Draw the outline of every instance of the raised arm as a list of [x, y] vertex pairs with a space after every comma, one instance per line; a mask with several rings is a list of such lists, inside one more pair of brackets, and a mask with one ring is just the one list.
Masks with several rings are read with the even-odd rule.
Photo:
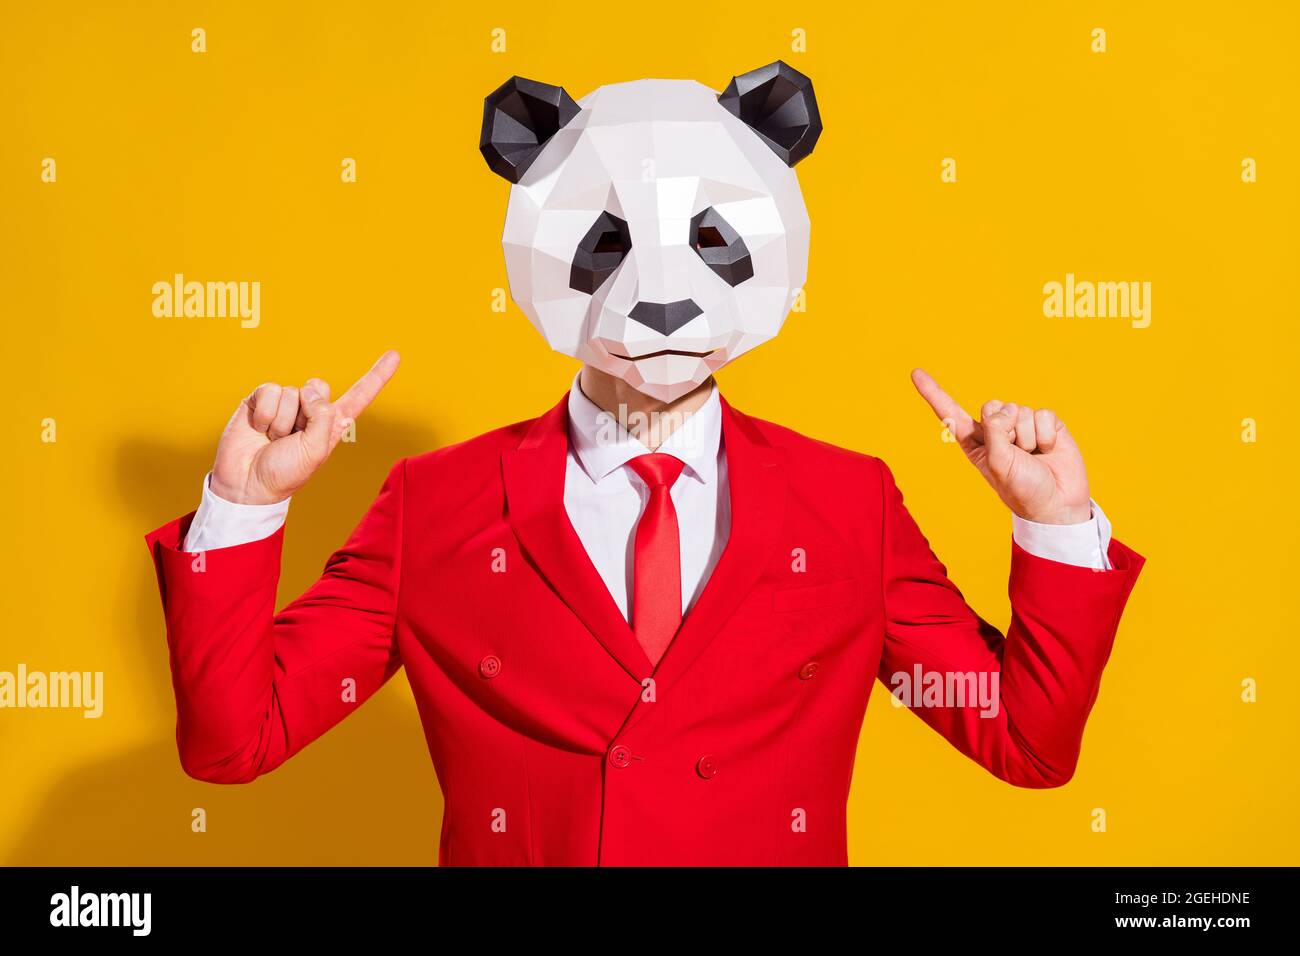
[[[345, 545], [331, 557], [319, 581], [279, 613], [274, 613], [283, 531], [236, 546], [196, 552], [184, 550], [192, 514], [168, 523], [147, 536], [163, 599], [177, 707], [177, 739], [182, 765], [191, 776], [218, 783], [246, 782], [273, 769], [364, 702], [400, 665], [392, 640], [401, 572], [404, 466], [400, 461], [391, 471], [379, 495]], [[332, 452], [348, 424], [371, 402], [397, 367], [396, 353], [389, 353], [338, 401], [330, 404], [328, 386], [314, 378], [300, 391], [262, 385], [240, 404], [222, 436], [210, 481], [215, 494], [240, 505], [268, 505], [283, 500], [303, 485]]]
[[[1039, 557], [1013, 542], [1009, 591], [1013, 615], [1005, 636], [968, 606], [907, 510], [891, 473], [882, 463], [883, 559], [886, 640], [879, 676], [886, 686], [955, 746], [1001, 779], [1023, 787], [1056, 787], [1070, 780], [1077, 763], [1085, 722], [1095, 700], [1121, 615], [1144, 559], [1118, 541], [1110, 541], [1103, 561], [1092, 567]], [[976, 423], [925, 374], [913, 373], [919, 391], [949, 427], [972, 463], [1019, 518], [1039, 524], [1069, 527], [1091, 520], [1091, 506], [1082, 457], [1067, 429], [1053, 414], [990, 401]]]

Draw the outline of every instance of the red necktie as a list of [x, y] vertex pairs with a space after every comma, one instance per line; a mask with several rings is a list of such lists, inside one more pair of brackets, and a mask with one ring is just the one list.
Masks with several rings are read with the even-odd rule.
[[632, 615], [633, 631], [652, 664], [657, 665], [679, 628], [682, 620], [682, 605], [679, 526], [670, 491], [685, 466], [682, 461], [670, 455], [654, 453], [640, 456], [629, 461], [630, 466], [649, 488], [650, 497], [635, 531]]

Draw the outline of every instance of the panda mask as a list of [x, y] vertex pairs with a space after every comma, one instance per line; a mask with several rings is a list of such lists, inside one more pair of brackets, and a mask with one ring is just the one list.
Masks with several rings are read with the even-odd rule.
[[561, 88], [513, 76], [486, 99], [480, 148], [490, 167], [512, 183], [502, 240], [511, 295], [553, 349], [617, 377], [654, 399], [669, 402], [695, 389], [726, 363], [776, 335], [806, 279], [810, 224], [793, 165], [811, 152], [822, 128], [810, 80], [780, 61], [734, 78], [721, 95], [694, 81], [644, 80], [602, 86], [577, 103]]

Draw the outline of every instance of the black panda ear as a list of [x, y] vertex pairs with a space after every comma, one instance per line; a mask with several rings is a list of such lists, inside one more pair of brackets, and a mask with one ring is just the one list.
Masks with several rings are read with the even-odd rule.
[[480, 144], [480, 150], [492, 170], [512, 183], [518, 183], [550, 138], [580, 112], [578, 104], [560, 87], [513, 76], [485, 98]]
[[779, 60], [734, 78], [719, 97], [720, 104], [756, 131], [759, 135], [788, 166], [793, 166], [811, 152], [822, 131], [822, 126], [811, 79]]

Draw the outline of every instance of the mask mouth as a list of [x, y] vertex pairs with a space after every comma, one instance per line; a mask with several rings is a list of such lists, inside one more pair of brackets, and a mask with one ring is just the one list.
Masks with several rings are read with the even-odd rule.
[[613, 357], [626, 361], [634, 362], [646, 359], [670, 355], [684, 356], [698, 358], [704, 358], [719, 350], [717, 348], [704, 351], [662, 350], [635, 356], [630, 356], [611, 351], [608, 353]]

